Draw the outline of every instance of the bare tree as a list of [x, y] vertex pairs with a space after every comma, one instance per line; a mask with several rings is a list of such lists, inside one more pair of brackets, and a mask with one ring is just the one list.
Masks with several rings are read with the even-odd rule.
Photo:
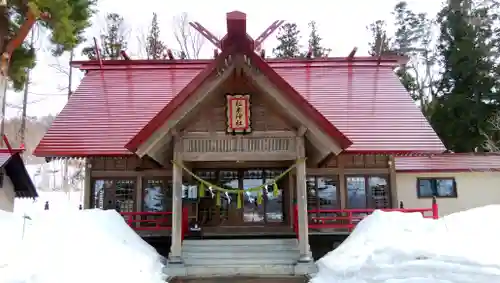
[[500, 152], [500, 141], [497, 136], [500, 136], [500, 112], [496, 113], [491, 119], [490, 117], [489, 122], [491, 130], [490, 132], [493, 134], [489, 134], [483, 133], [483, 137], [484, 136], [486, 141], [484, 147], [490, 152]]
[[189, 25], [189, 15], [185, 12], [178, 15], [173, 18], [173, 29], [175, 38], [178, 44], [179, 51], [176, 51], [177, 55], [182, 58], [191, 59], [198, 59], [202, 48], [205, 43], [205, 37]]

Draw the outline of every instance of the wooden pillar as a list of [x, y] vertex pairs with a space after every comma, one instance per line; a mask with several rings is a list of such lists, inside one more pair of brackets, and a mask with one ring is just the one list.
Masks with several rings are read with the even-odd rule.
[[294, 177], [291, 171], [287, 177], [288, 177], [287, 192], [289, 205], [288, 206], [288, 213], [289, 225], [292, 229], [295, 222], [294, 215], [294, 209], [295, 205], [294, 200], [295, 193], [294, 192], [295, 190]]
[[[169, 263], [183, 263], [182, 256], [181, 258], [182, 252], [182, 170], [179, 166], [173, 165], [172, 196], [172, 228], [171, 239], [172, 243], [169, 258]], [[177, 163], [182, 164], [182, 154], [181, 141], [179, 137], [175, 135], [174, 140], [174, 159]]]
[[[306, 162], [299, 162], [296, 167], [296, 183], [297, 195], [298, 217], [299, 245], [300, 255], [299, 262], [308, 262], [312, 261], [309, 244], [308, 222], [307, 207], [306, 184]], [[297, 148], [297, 156], [299, 160], [305, 157], [305, 152], [304, 139], [303, 135], [296, 138]]]
[[91, 208], [92, 188], [91, 171], [92, 169], [91, 160], [87, 158], [84, 162], [85, 162], [84, 180], [83, 201], [83, 209], [87, 209]]
[[143, 179], [142, 175], [140, 175], [136, 177], [136, 206], [135, 210], [138, 212], [142, 211], [143, 195]]
[[397, 181], [396, 177], [395, 160], [394, 156], [390, 155], [388, 163], [389, 167], [389, 186], [391, 197], [391, 205], [394, 209], [399, 207], [399, 202], [397, 192]]
[[345, 160], [342, 155], [338, 155], [337, 158], [337, 163], [339, 171], [338, 177], [339, 179], [339, 191], [340, 193], [339, 198], [340, 196], [339, 203], [340, 209], [345, 209], [347, 206], [347, 190], [345, 172]]

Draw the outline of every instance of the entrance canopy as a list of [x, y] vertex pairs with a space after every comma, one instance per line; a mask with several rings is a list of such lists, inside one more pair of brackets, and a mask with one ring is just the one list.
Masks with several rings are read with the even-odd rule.
[[287, 112], [289, 119], [293, 120], [300, 135], [305, 135], [318, 150], [323, 158], [331, 153], [338, 154], [353, 143], [331, 123], [279, 75], [258, 55], [254, 51], [254, 42], [246, 32], [246, 15], [240, 12], [232, 12], [227, 14], [227, 33], [221, 41], [222, 53], [198, 75], [144, 127], [134, 136], [126, 146], [130, 150], [137, 153], [141, 157], [147, 154], [156, 159], [162, 159], [155, 156], [164, 150], [164, 146], [178, 130], [177, 124], [195, 110], [197, 106], [219, 89], [222, 84], [236, 77], [243, 76], [249, 77], [253, 84], [268, 95], [274, 103]]

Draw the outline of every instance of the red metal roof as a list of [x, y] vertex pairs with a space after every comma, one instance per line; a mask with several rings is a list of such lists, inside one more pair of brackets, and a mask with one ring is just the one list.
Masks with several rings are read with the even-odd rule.
[[420, 172], [424, 173], [429, 172], [453, 172], [496, 171], [500, 171], [500, 155], [496, 154], [438, 154], [440, 155], [424, 156], [395, 157], [395, 163], [396, 171], [401, 172], [409, 172], [416, 173]]
[[6, 148], [0, 148], [0, 168], [4, 166], [11, 158], [14, 154], [19, 153], [21, 153], [25, 150], [22, 148], [14, 148], [10, 149]]
[[128, 70], [120, 69], [100, 71], [89, 71], [62, 111], [57, 117], [35, 150], [35, 155], [42, 156], [94, 156], [98, 155], [113, 156], [132, 153], [124, 147], [156, 114], [204, 68], [206, 64], [170, 64], [161, 68], [136, 68]]
[[[335, 58], [327, 60], [267, 60], [268, 64], [282, 77], [333, 125], [349, 138], [353, 143], [346, 151], [352, 152], [383, 152], [387, 153], [404, 152], [441, 152], [445, 150], [442, 143], [392, 71], [393, 62], [382, 61], [380, 66], [374, 58], [356, 58], [350, 67], [345, 58]], [[101, 72], [97, 62], [80, 63], [88, 72], [67, 104], [55, 120], [35, 151], [36, 156], [109, 156], [131, 154], [124, 146], [184, 88], [196, 76], [213, 60], [199, 60], [186, 63], [181, 61], [145, 62], [106, 62]]]

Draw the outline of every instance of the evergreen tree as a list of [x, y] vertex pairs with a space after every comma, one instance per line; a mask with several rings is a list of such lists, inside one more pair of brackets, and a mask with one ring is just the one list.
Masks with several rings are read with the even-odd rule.
[[148, 36], [146, 40], [146, 47], [147, 59], [157, 60], [163, 58], [167, 48], [163, 41], [160, 38], [160, 29], [158, 24], [157, 15], [156, 13], [153, 13], [153, 16], [150, 28], [148, 32]]
[[[51, 31], [50, 38], [53, 47], [52, 51], [55, 56], [61, 55], [65, 51], [71, 50], [83, 40], [83, 33], [86, 28], [90, 26], [90, 19], [94, 12], [96, 0], [37, 0], [23, 1], [18, 0], [14, 1], [7, 1], [7, 6], [0, 6], [0, 50], [4, 52], [8, 42], [14, 38], [23, 22], [27, 19], [25, 17], [29, 7], [37, 16], [42, 12], [48, 12], [51, 17], [47, 20], [38, 22], [41, 26]], [[30, 48], [28, 44], [23, 44], [14, 51], [11, 57], [8, 73], [9, 78], [12, 82], [15, 90], [20, 90], [24, 87], [26, 79], [26, 68], [33, 68], [35, 64], [35, 52]]]
[[468, 152], [483, 148], [486, 141], [485, 137], [492, 133], [489, 121], [495, 114], [498, 107], [498, 56], [497, 47], [499, 42], [496, 33], [497, 22], [498, 18], [495, 14], [493, 5], [485, 5], [478, 7], [471, 7], [468, 0], [454, 0], [439, 13], [440, 35], [438, 48], [443, 70], [440, 81], [438, 95], [431, 118], [431, 123], [448, 148], [457, 152]]
[[[100, 55], [102, 59], [111, 59], [115, 60], [121, 58], [120, 52], [127, 48], [127, 31], [125, 27], [123, 17], [115, 13], [111, 13], [106, 15], [106, 32], [101, 35], [100, 51]], [[90, 59], [94, 61], [97, 57], [93, 43], [92, 45], [86, 47], [82, 49], [82, 54], [88, 57]]]
[[288, 58], [301, 57], [300, 47], [299, 43], [300, 39], [300, 31], [295, 23], [286, 23], [280, 27], [278, 32], [277, 39], [279, 42], [277, 47], [273, 49], [273, 54], [278, 58]]
[[319, 35], [315, 21], [312, 21], [308, 23], [310, 31], [308, 42], [309, 46], [309, 48], [311, 48], [312, 53], [312, 57], [315, 58], [326, 57], [331, 51], [331, 49], [323, 48], [321, 45], [322, 38]]

